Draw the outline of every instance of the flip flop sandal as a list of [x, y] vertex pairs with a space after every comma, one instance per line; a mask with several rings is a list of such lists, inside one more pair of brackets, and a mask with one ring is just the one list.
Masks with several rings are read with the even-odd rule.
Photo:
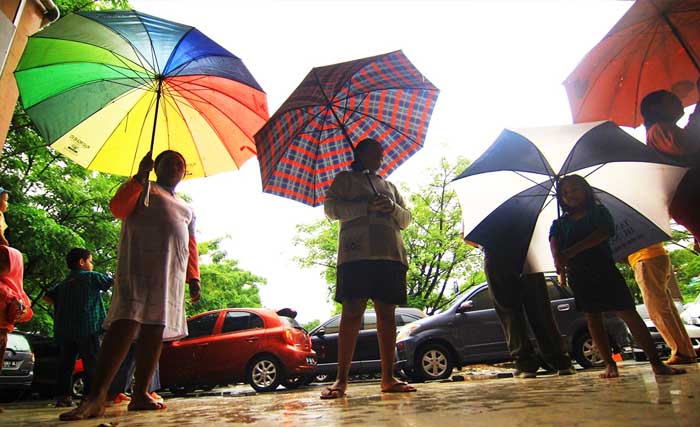
[[329, 387], [326, 387], [320, 396], [320, 399], [324, 400], [328, 400], [342, 398], [347, 397], [347, 395], [345, 391], [341, 389]]
[[394, 384], [393, 384], [388, 388], [380, 391], [384, 393], [404, 393], [417, 392], [416, 388], [404, 382], [399, 382]]

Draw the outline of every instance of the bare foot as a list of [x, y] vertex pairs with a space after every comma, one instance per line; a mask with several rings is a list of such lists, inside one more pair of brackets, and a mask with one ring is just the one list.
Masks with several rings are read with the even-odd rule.
[[678, 368], [674, 368], [662, 363], [657, 364], [653, 364], [652, 367], [653, 372], [657, 375], [677, 375], [686, 373], [685, 369]]
[[387, 385], [382, 384], [381, 389], [382, 393], [399, 393], [416, 392], [417, 390], [416, 388], [404, 382], [393, 379], [393, 382]]
[[616, 364], [612, 364], [606, 365], [606, 367], [605, 372], [599, 375], [599, 377], [604, 379], [615, 378], [619, 377], [619, 372]]
[[104, 405], [94, 400], [84, 400], [78, 407], [70, 411], [60, 414], [59, 419], [62, 421], [72, 421], [99, 417], [103, 416], [105, 410]]
[[167, 405], [163, 402], [159, 402], [154, 400], [149, 394], [143, 395], [138, 395], [134, 394], [127, 408], [130, 411], [155, 410], [159, 410], [166, 409]]

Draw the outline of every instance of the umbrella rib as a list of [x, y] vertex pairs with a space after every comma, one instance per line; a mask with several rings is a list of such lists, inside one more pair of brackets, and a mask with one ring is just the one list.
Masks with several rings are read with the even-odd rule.
[[[650, 43], [646, 47], [642, 60], [639, 65], [639, 71], [638, 75], [641, 76], [644, 65], [651, 49], [651, 46], [654, 40], [657, 36], [659, 32], [659, 27], [655, 25], [655, 30]], [[637, 121], [637, 117], [639, 109], [639, 89], [641, 85], [641, 78], [637, 78], [636, 87], [634, 100], [635, 106], [633, 119], [636, 124]]]
[[[250, 139], [253, 140], [253, 136], [244, 131], [236, 122], [234, 118], [231, 117], [225, 112], [217, 105], [210, 102], [193, 92], [185, 88], [181, 85], [171, 85], [181, 90], [190, 93], [194, 96], [198, 97], [203, 104], [209, 105], [222, 114], [244, 134]], [[169, 91], [170, 95], [175, 99], [179, 98], [188, 101], [192, 107], [199, 112], [200, 110], [196, 109], [195, 104], [189, 102], [189, 99], [178, 93], [177, 97], [175, 96]], [[227, 97], [233, 100], [240, 104], [240, 105], [244, 105], [237, 100], [228, 96]], [[226, 94], [217, 90], [212, 90], [218, 93]], [[253, 110], [247, 109], [251, 111], [255, 113]], [[178, 91], [173, 91], [176, 93]], [[261, 116], [256, 113], [256, 115]], [[210, 125], [211, 128], [211, 122]]]
[[194, 27], [189, 27], [191, 28], [182, 34], [182, 35], [176, 44], [173, 48], [163, 68], [163, 72], [165, 72], [170, 64], [171, 61], [173, 57], [173, 55], [179, 48], [183, 41], [194, 29]]
[[[139, 62], [142, 58], [149, 65], [152, 71], [156, 72], [156, 70], [152, 64], [148, 62], [147, 58], [145, 58], [131, 41], [123, 35], [112, 28], [88, 16], [80, 14], [80, 16], [84, 18], [89, 19], [94, 22], [102, 28], [107, 30], [123, 40], [129, 45], [139, 59]], [[65, 40], [52, 37], [49, 38], [54, 39]], [[82, 43], [90, 44], [91, 43], [81, 42]], [[101, 46], [96, 46], [101, 48]]]
[[142, 19], [141, 15], [134, 13], [134, 14], [140, 22], [144, 29], [148, 37], [152, 57], [154, 65], [155, 65], [154, 70], [155, 74], [160, 74], [164, 71], [160, 69], [155, 51], [155, 48], [149, 31]]
[[[41, 101], [36, 103], [29, 107], [26, 107], [27, 109], [35, 107], [56, 97], [64, 94], [71, 90], [92, 84], [102, 82], [109, 82], [113, 84], [129, 87], [132, 89], [141, 89], [148, 90], [144, 88], [143, 89], [143, 85], [134, 86], [120, 82], [105, 79], [101, 79], [83, 83], [79, 85], [74, 86], [53, 95]], [[109, 102], [114, 102], [114, 100], [119, 99], [122, 95]], [[130, 81], [132, 79], [125, 79]]]
[[[591, 89], [587, 90], [583, 98], [580, 103], [580, 109], [576, 112], [575, 116], [579, 115], [588, 98], [592, 91], [592, 87], [597, 84], [598, 80], [603, 73], [611, 66], [614, 61], [607, 61], [601, 68], [594, 81], [593, 85], [590, 85]], [[627, 46], [623, 45], [612, 55], [607, 56], [614, 58], [618, 56], [623, 49]], [[635, 38], [639, 38], [645, 31], [640, 31]], [[581, 62], [584, 63], [588, 55], [585, 56]], [[645, 25], [648, 27], [650, 24]]]
[[[189, 132], [192, 137], [193, 144], [203, 172], [205, 177], [206, 175], [207, 177], [202, 156], [200, 152], [198, 144], [196, 143], [194, 134], [180, 107], [175, 100], [176, 98], [172, 96], [170, 88], [166, 88], [167, 92], [172, 99], [173, 106], [179, 113], [180, 117], [182, 117], [183, 121]], [[193, 109], [199, 113], [202, 118], [206, 121], [211, 129], [216, 133], [220, 140], [222, 139], [218, 131], [214, 128], [205, 115], [201, 114], [201, 113], [192, 103], [188, 103]], [[167, 97], [166, 102], [170, 101]], [[183, 97], [184, 100], [188, 100], [187, 99]]]
[[[234, 101], [244, 106], [246, 105], [237, 99], [230, 96], [230, 95], [223, 91], [199, 84], [195, 83], [195, 80], [193, 80], [185, 83], [190, 84], [199, 87], [201, 91], [210, 91], [221, 94]], [[182, 88], [185, 82], [179, 83], [168, 80], [169, 85], [175, 88]], [[256, 110], [251, 109], [246, 106], [246, 108], [258, 116], [261, 120], [267, 120], [267, 118], [259, 114]], [[182, 89], [193, 94], [195, 94], [196, 91], [189, 89]], [[205, 76], [202, 76], [199, 80], [205, 78]], [[258, 90], [257, 89], [250, 87], [254, 90]]]
[[[105, 140], [105, 143], [103, 143], [95, 154], [90, 162], [87, 166], [88, 170], [94, 161], [104, 149], [106, 145], [106, 141], [107, 141], [112, 137], [119, 127], [123, 120], [117, 123]], [[142, 128], [137, 141], [140, 140], [141, 135], [143, 131], [143, 123]], [[148, 110], [149, 112], [151, 107], [155, 100], [152, 100]], [[135, 149], [134, 157], [136, 157], [136, 153], [138, 152], [138, 142], [136, 151]], [[129, 112], [124, 116], [128, 120]], [[130, 170], [133, 170], [133, 165], [134, 163], [132, 159], [132, 166]]]

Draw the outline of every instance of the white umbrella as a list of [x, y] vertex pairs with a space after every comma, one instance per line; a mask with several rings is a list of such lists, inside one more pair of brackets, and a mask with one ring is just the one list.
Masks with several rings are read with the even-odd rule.
[[507, 250], [523, 259], [525, 273], [555, 270], [549, 248], [548, 233], [552, 222], [559, 214], [555, 194], [556, 185], [563, 176], [574, 174], [582, 175], [591, 185], [597, 198], [610, 210], [616, 225], [616, 235], [610, 240], [614, 258], [619, 261], [635, 251], [654, 243], [668, 239], [671, 233], [668, 207], [676, 187], [686, 170], [671, 159], [664, 157], [640, 142], [611, 122], [596, 122], [570, 125], [512, 130], [505, 129], [488, 150], [451, 183], [457, 193], [463, 212], [464, 238], [493, 250]]

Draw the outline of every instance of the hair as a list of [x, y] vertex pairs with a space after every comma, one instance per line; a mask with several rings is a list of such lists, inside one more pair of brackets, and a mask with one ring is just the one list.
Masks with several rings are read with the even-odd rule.
[[649, 128], [658, 122], [668, 120], [667, 115], [662, 112], [658, 111], [657, 106], [662, 103], [666, 97], [671, 97], [678, 98], [675, 94], [666, 90], [659, 90], [647, 94], [642, 100], [640, 104], [640, 111], [643, 117], [645, 128]]
[[80, 260], [86, 260], [91, 256], [91, 252], [87, 249], [83, 248], [72, 248], [66, 256], [66, 263], [69, 269], [73, 270], [80, 269]]
[[353, 150], [353, 154], [354, 158], [353, 162], [351, 163], [351, 167], [353, 171], [363, 171], [365, 168], [361, 161], [357, 155], [363, 152], [369, 148], [371, 144], [376, 144], [381, 145], [377, 140], [370, 138], [365, 138], [358, 143]]
[[569, 183], [583, 187], [585, 198], [584, 204], [587, 209], [591, 207], [596, 203], [596, 199], [594, 195], [593, 190], [589, 183], [580, 175], [567, 175], [559, 180], [557, 185], [556, 196], [557, 200], [563, 211], [568, 215], [573, 209], [564, 203], [561, 189], [565, 183]]
[[176, 151], [172, 150], [166, 150], [157, 155], [156, 159], [155, 157], [154, 165], [154, 169], [158, 167], [158, 165], [166, 155], [170, 154], [178, 156], [183, 162], [185, 166], [185, 171], [186, 169], [186, 164], [187, 166], [186, 160], [182, 154]]

